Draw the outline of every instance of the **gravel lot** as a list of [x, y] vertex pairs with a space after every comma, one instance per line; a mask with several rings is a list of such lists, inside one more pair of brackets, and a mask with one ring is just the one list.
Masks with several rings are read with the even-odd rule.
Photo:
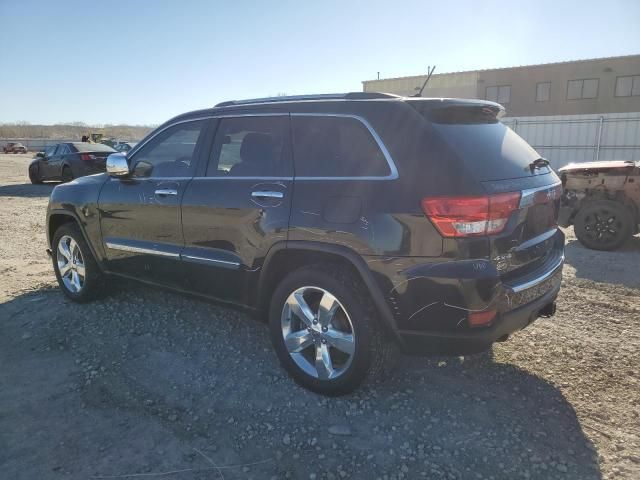
[[55, 287], [55, 280], [45, 249], [45, 208], [52, 185], [30, 186], [26, 173], [29, 155], [0, 155], [0, 477], [9, 479], [92, 478], [261, 479], [277, 478], [328, 479], [354, 478], [551, 479], [640, 478], [640, 238], [636, 237], [621, 251], [610, 253], [589, 251], [580, 246], [569, 228], [565, 277], [555, 318], [543, 319], [486, 354], [462, 358], [403, 358], [391, 379], [339, 399], [327, 399], [298, 388], [279, 367], [265, 325], [239, 312], [189, 297], [124, 282], [106, 299], [87, 305], [70, 304]]

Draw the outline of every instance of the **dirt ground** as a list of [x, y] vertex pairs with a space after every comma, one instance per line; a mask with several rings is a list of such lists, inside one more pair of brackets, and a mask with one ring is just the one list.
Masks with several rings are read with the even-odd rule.
[[45, 248], [45, 208], [52, 185], [30, 186], [26, 173], [29, 155], [0, 155], [0, 479], [170, 478], [183, 479], [340, 479], [344, 478], [387, 479], [443, 478], [448, 479], [559, 479], [640, 478], [640, 239], [636, 235], [623, 250], [609, 253], [585, 250], [567, 229], [567, 264], [556, 317], [541, 320], [482, 356], [448, 358], [403, 358], [391, 379], [336, 400], [321, 397], [297, 387], [280, 368], [269, 342], [266, 326], [240, 312], [189, 297], [123, 282], [106, 299], [87, 305], [70, 304], [57, 289]]

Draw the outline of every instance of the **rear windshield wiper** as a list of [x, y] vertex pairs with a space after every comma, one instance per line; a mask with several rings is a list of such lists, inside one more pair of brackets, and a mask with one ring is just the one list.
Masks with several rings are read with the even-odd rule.
[[529, 168], [532, 174], [536, 169], [546, 166], [550, 166], [550, 162], [547, 159], [540, 157], [529, 164]]

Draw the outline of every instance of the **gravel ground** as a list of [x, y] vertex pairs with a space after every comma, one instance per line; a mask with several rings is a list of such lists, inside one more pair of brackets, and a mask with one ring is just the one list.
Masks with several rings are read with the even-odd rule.
[[0, 154], [0, 477], [9, 479], [108, 478], [253, 479], [431, 478], [462, 479], [551, 479], [640, 478], [640, 297], [640, 238], [635, 237], [623, 250], [611, 253], [589, 251], [580, 246], [569, 228], [565, 274], [556, 317], [541, 320], [485, 355], [450, 358], [403, 358], [391, 379], [338, 399], [327, 399], [298, 388], [279, 367], [265, 325], [239, 312], [189, 297], [124, 282], [109, 297], [85, 306], [69, 303], [57, 289], [45, 248], [45, 208], [51, 185], [31, 186], [25, 174], [29, 156]]

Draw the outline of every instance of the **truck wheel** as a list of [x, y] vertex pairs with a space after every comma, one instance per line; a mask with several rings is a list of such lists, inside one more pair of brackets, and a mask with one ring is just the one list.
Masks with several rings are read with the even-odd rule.
[[68, 223], [61, 226], [54, 234], [52, 246], [52, 257], [55, 274], [60, 288], [65, 295], [74, 302], [83, 303], [94, 299], [104, 292], [104, 275], [100, 270], [96, 261], [78, 226], [74, 223]]
[[631, 213], [624, 205], [618, 202], [609, 200], [598, 200], [585, 204], [578, 212], [574, 221], [574, 228], [576, 236], [580, 242], [588, 248], [598, 250], [614, 250], [623, 245], [632, 235], [632, 225], [633, 221]]
[[396, 353], [395, 345], [383, 337], [383, 333], [377, 322], [371, 300], [361, 289], [351, 272], [339, 266], [313, 265], [301, 268], [289, 274], [278, 286], [272, 298], [269, 315], [269, 325], [272, 343], [282, 365], [297, 383], [306, 388], [325, 395], [341, 395], [353, 391], [368, 377], [374, 380], [380, 377], [383, 369], [388, 369], [392, 363], [392, 355]]

